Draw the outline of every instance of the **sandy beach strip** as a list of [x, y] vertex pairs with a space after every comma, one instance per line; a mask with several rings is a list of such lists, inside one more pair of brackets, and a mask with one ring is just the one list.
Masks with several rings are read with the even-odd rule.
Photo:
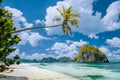
[[15, 65], [11, 67], [15, 67], [14, 72], [10, 73], [5, 73], [7, 72], [0, 73], [0, 75], [14, 76], [17, 77], [25, 77], [29, 80], [77, 80], [75, 78], [65, 75], [61, 73], [49, 70], [41, 68], [39, 68], [36, 66], [32, 66], [29, 64], [24, 64], [26, 63], [22, 64], [24, 63], [21, 64], [17, 66], [16, 67]]

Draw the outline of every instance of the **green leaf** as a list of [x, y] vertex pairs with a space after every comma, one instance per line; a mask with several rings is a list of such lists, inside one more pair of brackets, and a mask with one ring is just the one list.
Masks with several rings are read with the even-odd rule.
[[59, 18], [55, 18], [55, 21], [59, 22], [60, 21], [63, 19]]
[[70, 8], [66, 9], [65, 13], [66, 13], [70, 14], [72, 10], [72, 7], [68, 7]]
[[[20, 41], [20, 37], [19, 36], [15, 34], [13, 36], [12, 32], [16, 30], [14, 29], [16, 29], [14, 25], [13, 26], [12, 14], [8, 12], [8, 11], [3, 8], [0, 8], [0, 60], [2, 60], [6, 66], [9, 66], [15, 62], [15, 60], [9, 59], [7, 59], [8, 54], [9, 55], [17, 49], [12, 47], [14, 46], [14, 45], [19, 43]], [[14, 59], [19, 59], [19, 57], [17, 57]], [[0, 0], [1, 3], [2, 0]]]
[[62, 15], [63, 15], [62, 10], [58, 8], [56, 8], [58, 12]]
[[15, 61], [16, 60], [20, 59], [19, 55], [15, 55], [17, 56], [14, 56]]

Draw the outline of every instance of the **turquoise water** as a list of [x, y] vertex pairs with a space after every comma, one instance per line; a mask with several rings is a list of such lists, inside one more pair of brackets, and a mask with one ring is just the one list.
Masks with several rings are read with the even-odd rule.
[[46, 69], [54, 71], [59, 72], [65, 75], [70, 76], [77, 80], [120, 80], [120, 63], [88, 63], [90, 64], [86, 63], [35, 63], [31, 65], [36, 66], [37, 66], [37, 67]]

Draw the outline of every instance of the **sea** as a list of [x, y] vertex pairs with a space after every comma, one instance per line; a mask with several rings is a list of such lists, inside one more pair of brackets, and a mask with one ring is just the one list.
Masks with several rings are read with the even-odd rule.
[[[26, 63], [29, 64], [32, 66], [35, 66], [36, 67], [50, 70], [61, 73], [64, 75], [69, 76], [72, 78], [70, 79], [77, 80], [120, 80], [120, 62], [113, 62], [109, 63]], [[24, 78], [13, 78], [15, 77], [11, 78], [3, 79], [1, 78], [0, 80], [27, 80]], [[50, 80], [52, 80], [51, 78]]]
[[58, 72], [68, 76], [70, 76], [74, 79], [79, 80], [120, 80], [120, 63], [118, 62], [115, 62], [111, 63], [34, 63], [30, 65], [33, 66], [38, 66], [36, 67], [50, 70]]

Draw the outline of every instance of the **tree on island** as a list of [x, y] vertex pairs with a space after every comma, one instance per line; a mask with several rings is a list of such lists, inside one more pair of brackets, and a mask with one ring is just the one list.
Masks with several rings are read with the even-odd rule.
[[[50, 26], [38, 26], [30, 28], [20, 29], [22, 30], [16, 30], [16, 28], [13, 23], [12, 16], [13, 15], [6, 10], [1, 7], [1, 2], [2, 4], [3, 0], [0, 0], [0, 61], [4, 62], [3, 63], [3, 65], [0, 65], [0, 72], [2, 72], [7, 69], [8, 69], [8, 67], [12, 64], [17, 63], [15, 64], [20, 64], [20, 57], [17, 55], [13, 57], [13, 59], [6, 58], [11, 54], [9, 53], [11, 53], [15, 51], [17, 49], [13, 47], [13, 46], [17, 44], [21, 41], [20, 37], [16, 34], [13, 33], [16, 33], [28, 30], [40, 28], [51, 28], [55, 27], [62, 26], [62, 27], [64, 34], [69, 35], [69, 32], [71, 36], [72, 34], [72, 32], [70, 26], [67, 24], [70, 23], [73, 25], [78, 25], [79, 22], [78, 21], [79, 13], [76, 12], [72, 10], [72, 7], [70, 7], [66, 9], [63, 6], [63, 9], [58, 9], [57, 7], [57, 9], [63, 18], [63, 20], [62, 24]], [[61, 18], [57, 18], [54, 20], [59, 21], [61, 20]]]

